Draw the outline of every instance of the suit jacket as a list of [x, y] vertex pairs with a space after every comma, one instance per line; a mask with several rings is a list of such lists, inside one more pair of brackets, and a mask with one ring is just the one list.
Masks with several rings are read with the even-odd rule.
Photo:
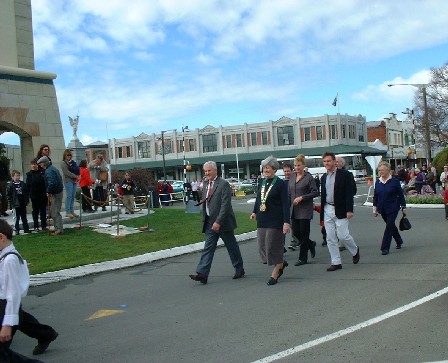
[[[334, 196], [335, 214], [338, 219], [342, 219], [346, 218], [347, 212], [353, 212], [354, 208], [353, 179], [353, 174], [347, 170], [341, 169], [336, 169], [336, 172], [334, 188]], [[324, 173], [321, 179], [321, 212], [320, 219], [323, 220], [324, 218], [324, 207], [326, 203], [326, 183], [327, 173]]]
[[[314, 177], [308, 172], [304, 172], [304, 174], [300, 181], [296, 183], [296, 172], [292, 172], [288, 185], [288, 194], [291, 212], [291, 218], [296, 219], [312, 219], [313, 217], [314, 207], [313, 198], [319, 195], [318, 189], [316, 185]], [[303, 198], [302, 202], [296, 206], [294, 206], [293, 202], [295, 198], [300, 196], [304, 197]]]
[[[203, 211], [203, 227], [202, 231], [205, 232], [206, 225], [206, 221], [212, 224], [216, 222], [221, 225], [220, 231], [228, 231], [233, 230], [237, 227], [236, 220], [231, 203], [231, 199], [232, 193], [230, 185], [227, 181], [219, 177], [217, 177], [213, 182], [213, 189], [208, 200], [209, 216], [206, 213], [206, 208], [207, 202], [202, 203]], [[203, 186], [203, 195], [207, 195], [209, 180]]]

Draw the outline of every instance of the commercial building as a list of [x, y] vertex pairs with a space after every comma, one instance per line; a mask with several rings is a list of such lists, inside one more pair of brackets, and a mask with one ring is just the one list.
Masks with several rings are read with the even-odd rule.
[[226, 177], [234, 177], [238, 175], [244, 180], [259, 173], [260, 161], [270, 155], [280, 158], [294, 158], [297, 154], [302, 153], [308, 156], [319, 155], [326, 151], [332, 151], [336, 153], [353, 153], [366, 155], [381, 154], [382, 151], [368, 146], [366, 121], [365, 117], [336, 114], [304, 118], [293, 118], [283, 117], [276, 121], [229, 126], [206, 126], [202, 129], [188, 130], [167, 130], [157, 134], [143, 134], [133, 137], [109, 140], [111, 170], [128, 170], [136, 167], [149, 168], [154, 171], [156, 179], [183, 179], [184, 162], [192, 166], [189, 177], [200, 177], [203, 162], [214, 160], [223, 169]]

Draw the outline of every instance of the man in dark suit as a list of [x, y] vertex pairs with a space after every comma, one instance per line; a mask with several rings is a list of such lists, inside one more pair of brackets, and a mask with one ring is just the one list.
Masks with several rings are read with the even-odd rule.
[[349, 231], [349, 221], [353, 216], [354, 197], [353, 190], [353, 176], [349, 171], [336, 168], [336, 158], [334, 153], [328, 152], [323, 154], [323, 164], [327, 171], [322, 177], [321, 182], [321, 211], [320, 218], [324, 221], [327, 234], [327, 244], [331, 259], [331, 264], [326, 271], [335, 271], [342, 268], [340, 253], [338, 245], [338, 240], [343, 243], [352, 255], [354, 264], [358, 263], [360, 258], [359, 249]]
[[234, 230], [236, 227], [236, 221], [231, 202], [231, 196], [232, 194], [230, 184], [217, 175], [217, 164], [213, 161], [208, 161], [203, 166], [203, 170], [207, 181], [203, 186], [203, 200], [198, 204], [202, 204], [203, 216], [203, 231], [206, 237], [204, 248], [201, 258], [196, 270], [196, 275], [189, 275], [191, 279], [206, 284], [207, 282], [217, 243], [220, 237], [224, 242], [235, 270], [234, 279], [242, 278], [245, 274], [243, 266], [243, 261], [239, 247], [234, 234]]

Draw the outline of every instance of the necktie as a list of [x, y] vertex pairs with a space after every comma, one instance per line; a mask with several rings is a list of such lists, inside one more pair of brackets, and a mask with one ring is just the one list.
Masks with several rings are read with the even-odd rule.
[[210, 181], [209, 186], [206, 197], [207, 201], [209, 199], [212, 193], [213, 187], [213, 181]]
[[210, 181], [209, 186], [207, 193], [206, 200], [206, 213], [209, 217], [210, 213], [209, 212], [208, 201], [212, 193], [213, 187], [213, 181]]

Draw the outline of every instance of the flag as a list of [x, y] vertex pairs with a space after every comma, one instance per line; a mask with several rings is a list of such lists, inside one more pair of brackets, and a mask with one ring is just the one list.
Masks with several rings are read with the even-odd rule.
[[336, 97], [335, 97], [333, 102], [332, 103], [333, 106], [336, 106], [337, 104], [338, 99], [338, 95], [337, 93]]

